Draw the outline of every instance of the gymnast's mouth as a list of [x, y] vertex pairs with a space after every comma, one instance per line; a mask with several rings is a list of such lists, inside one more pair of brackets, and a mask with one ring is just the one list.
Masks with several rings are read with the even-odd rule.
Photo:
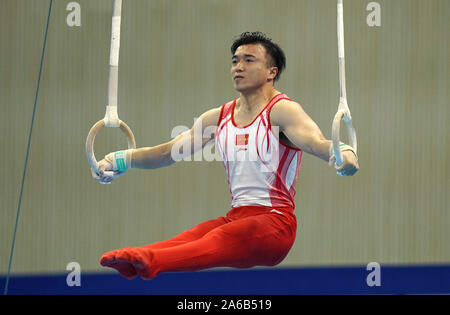
[[234, 80], [241, 79], [242, 79], [245, 77], [238, 75], [234, 77]]

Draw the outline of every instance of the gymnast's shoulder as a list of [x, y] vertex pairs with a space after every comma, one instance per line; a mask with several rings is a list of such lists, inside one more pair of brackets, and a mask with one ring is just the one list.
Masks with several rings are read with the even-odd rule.
[[289, 122], [302, 120], [307, 115], [300, 103], [289, 99], [282, 99], [273, 106], [270, 111], [270, 119], [272, 124], [275, 125], [281, 126]]

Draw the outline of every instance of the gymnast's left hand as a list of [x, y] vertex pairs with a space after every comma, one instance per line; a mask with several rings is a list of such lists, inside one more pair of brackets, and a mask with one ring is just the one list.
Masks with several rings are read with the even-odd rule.
[[98, 162], [98, 174], [91, 168], [91, 173], [94, 180], [101, 184], [110, 184], [115, 178], [119, 177], [124, 174], [127, 170], [121, 171], [118, 170], [117, 165], [114, 160], [115, 158], [115, 153], [113, 152], [105, 156], [105, 158]]

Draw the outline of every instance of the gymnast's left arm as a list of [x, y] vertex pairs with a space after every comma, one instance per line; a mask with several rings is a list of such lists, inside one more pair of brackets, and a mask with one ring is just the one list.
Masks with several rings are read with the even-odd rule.
[[[272, 125], [279, 127], [279, 132], [284, 134], [294, 145], [303, 151], [318, 157], [331, 165], [334, 165], [334, 157], [332, 149], [332, 141], [325, 138], [317, 124], [312, 119], [303, 109], [301, 105], [295, 102], [288, 100], [281, 100], [272, 108], [270, 117]], [[342, 176], [352, 176], [359, 170], [358, 157], [349, 145], [343, 145], [341, 148], [343, 159], [343, 164], [336, 169]]]

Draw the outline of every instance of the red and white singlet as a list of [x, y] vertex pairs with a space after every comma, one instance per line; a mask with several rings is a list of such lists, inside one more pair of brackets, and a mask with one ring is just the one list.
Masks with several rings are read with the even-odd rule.
[[284, 207], [295, 208], [294, 196], [296, 191], [295, 186], [301, 162], [302, 153], [300, 149], [291, 147], [279, 141], [278, 126], [271, 126], [269, 118], [272, 107], [280, 100], [289, 98], [284, 94], [280, 93], [271, 99], [271, 100], [251, 123], [242, 127], [237, 126], [233, 119], [236, 99], [222, 106], [215, 137], [215, 144], [226, 170], [233, 208], [248, 205], [256, 205], [272, 207]]

